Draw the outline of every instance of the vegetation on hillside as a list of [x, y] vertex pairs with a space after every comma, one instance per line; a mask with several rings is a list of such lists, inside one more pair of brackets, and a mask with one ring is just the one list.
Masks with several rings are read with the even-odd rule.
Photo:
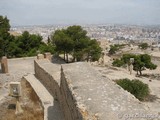
[[95, 61], [99, 59], [101, 55], [101, 48], [96, 40], [94, 38], [93, 40], [91, 39], [87, 36], [87, 32], [84, 30], [83, 30], [81, 26], [71, 26], [66, 29], [59, 30], [55, 31], [55, 32], [52, 37], [52, 41], [53, 43], [56, 47], [56, 51], [59, 53], [63, 53], [64, 55], [64, 61], [65, 59], [68, 63], [68, 56], [69, 54], [72, 55], [73, 59], [73, 61], [80, 61], [87, 60], [87, 62], [90, 58], [93, 61]]
[[10, 26], [9, 21], [7, 17], [0, 16], [0, 57], [5, 56], [10, 57], [8, 58], [15, 57], [21, 57], [30, 56], [34, 56], [38, 53], [50, 52], [53, 53], [54, 51], [54, 46], [50, 43], [44, 44], [46, 43], [42, 42], [42, 37], [39, 35], [34, 35], [28, 34], [30, 33], [26, 31], [21, 35], [16, 37], [12, 35], [10, 35], [9, 30], [10, 30]]
[[143, 49], [141, 50], [145, 50], [149, 47], [148, 43], [141, 43], [139, 46], [139, 48]]
[[52, 53], [56, 52], [65, 54], [64, 55], [64, 59], [68, 61], [68, 56], [69, 54], [73, 56], [73, 61], [76, 61], [89, 60], [95, 61], [99, 59], [101, 55], [101, 51], [102, 51], [98, 43], [94, 38], [94, 40], [90, 39], [87, 35], [87, 31], [83, 30], [81, 26], [71, 26], [66, 29], [59, 30], [55, 31], [54, 36], [53, 34], [52, 39], [48, 38], [48, 40], [47, 44], [42, 41], [42, 36], [33, 34], [31, 34], [27, 31], [24, 31], [22, 35], [16, 37], [9, 34], [10, 27], [9, 20], [8, 21], [7, 17], [0, 16], [0, 57], [4, 56], [4, 55], [11, 58], [12, 57], [17, 57], [34, 56], [38, 53], [50, 52]]
[[137, 75], [142, 75], [142, 71], [146, 69], [146, 68], [152, 70], [157, 68], [157, 65], [153, 64], [151, 61], [151, 56], [147, 54], [142, 54], [138, 55], [132, 54], [124, 54], [121, 59], [117, 59], [111, 64], [114, 66], [120, 67], [124, 65], [124, 64], [128, 64], [128, 65], [132, 64], [130, 62], [130, 58], [134, 58], [133, 67], [133, 71], [134, 69], [137, 73]]
[[17, 43], [13, 46], [16, 47], [12, 50], [14, 51], [11, 51], [14, 56], [11, 57], [18, 57], [29, 56], [33, 56], [37, 55], [37, 53], [51, 52], [52, 54], [54, 51], [54, 47], [49, 44], [49, 43], [47, 44], [42, 41], [42, 37], [39, 35], [31, 34], [30, 35], [28, 31], [24, 31], [22, 35], [17, 37], [16, 37], [14, 42]]
[[113, 44], [115, 45], [110, 45], [110, 47], [109, 54], [112, 55], [116, 53], [118, 51], [124, 47], [124, 44]]
[[7, 54], [9, 50], [11, 45], [10, 45], [13, 41], [14, 40], [14, 36], [12, 36], [7, 32], [10, 30], [9, 19], [8, 21], [7, 17], [0, 16], [0, 57]]
[[121, 86], [124, 90], [126, 90], [135, 96], [135, 97], [141, 101], [143, 101], [148, 97], [150, 92], [149, 89], [148, 85], [143, 83], [144, 82], [142, 82], [138, 80], [130, 80], [126, 78], [126, 79], [117, 80], [116, 83]]

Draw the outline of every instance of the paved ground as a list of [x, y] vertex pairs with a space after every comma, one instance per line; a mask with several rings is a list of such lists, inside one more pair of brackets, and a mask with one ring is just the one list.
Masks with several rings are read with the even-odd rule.
[[[72, 92], [75, 96], [79, 107], [80, 107], [82, 111], [88, 110], [88, 114], [95, 114], [90, 116], [97, 116], [101, 120], [118, 120], [118, 118], [121, 117], [116, 115], [121, 115], [123, 112], [127, 114], [135, 113], [140, 111], [143, 113], [148, 112], [148, 107], [146, 106], [142, 103], [137, 100], [134, 96], [129, 93], [125, 91], [119, 86], [117, 85], [112, 81], [108, 79], [104, 76], [95, 70], [90, 66], [86, 63], [77, 62], [77, 63], [62, 65], [64, 74], [67, 79], [68, 84], [69, 82], [69, 87]], [[93, 120], [93, 118], [90, 119]]]
[[[5, 74], [0, 73], [0, 105], [4, 103], [6, 101], [10, 100], [10, 97], [8, 97], [8, 85], [10, 82], [17, 81], [21, 81], [22, 76], [30, 74], [34, 74], [34, 59], [35, 61], [36, 57], [28, 57], [30, 58], [26, 58], [10, 59], [8, 61], [9, 73]], [[48, 113], [50, 114], [49, 119], [50, 120], [52, 120], [52, 118], [57, 118], [54, 116], [58, 116], [58, 113], [56, 113], [55, 112], [57, 112], [58, 105], [57, 105], [56, 101], [54, 102], [55, 106], [53, 107], [54, 106], [47, 108], [51, 110], [49, 111], [55, 111], [52, 113], [52, 112]], [[60, 64], [64, 63], [64, 62], [58, 59], [53, 59], [52, 63], [53, 62], [57, 64]], [[1, 70], [1, 65], [0, 67], [0, 72]], [[60, 119], [55, 119], [58, 120], [62, 120]], [[39, 84], [38, 86], [40, 86]], [[53, 113], [54, 113], [55, 113], [54, 115]]]
[[[6, 98], [4, 97], [8, 95], [8, 83], [15, 81], [20, 81], [22, 77], [22, 76], [26, 75], [30, 73], [34, 73], [34, 61], [35, 57], [30, 57], [32, 58], [27, 58], [13, 59], [9, 59], [8, 62], [9, 73], [8, 74], [4, 74], [0, 73], [0, 102], [1, 100], [0, 104], [2, 101], [2, 99]], [[0, 69], [1, 71], [1, 67], [0, 65]]]

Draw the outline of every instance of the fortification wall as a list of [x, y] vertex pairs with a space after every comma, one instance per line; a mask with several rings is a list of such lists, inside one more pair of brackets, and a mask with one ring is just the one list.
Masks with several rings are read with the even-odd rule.
[[[61, 66], [56, 64], [53, 64], [46, 59], [42, 59], [40, 60], [36, 60], [34, 61], [35, 71], [35, 75], [40, 81], [47, 89], [54, 98], [58, 100], [62, 111], [63, 111], [65, 119], [66, 120], [82, 120], [82, 117], [75, 103], [76, 100], [74, 99], [72, 94], [68, 87], [68, 83], [65, 81], [64, 76], [65, 75], [61, 75], [61, 78], [60, 75], [61, 69], [60, 71]], [[61, 79], [61, 84], [60, 81], [60, 77]], [[62, 72], [61, 74], [63, 74]]]
[[[135, 97], [123, 89], [115, 83], [107, 78], [102, 76], [99, 72], [95, 71], [91, 66], [86, 63], [80, 63], [82, 62], [78, 63], [66, 64], [62, 65], [61, 78], [61, 83], [64, 83], [63, 82], [67, 84], [68, 91], [63, 91], [66, 93], [64, 94], [71, 93], [73, 99], [75, 99], [75, 103], [77, 107], [77, 110], [79, 110], [81, 115], [84, 120], [89, 120], [87, 119], [94, 120], [118, 120], [121, 114], [123, 118], [123, 113], [129, 114], [140, 113], [144, 113], [148, 110], [146, 106], [142, 103], [138, 101]], [[72, 104], [68, 103], [73, 100], [72, 99], [68, 100], [67, 98], [66, 100], [69, 106], [69, 108], [72, 108]], [[61, 87], [67, 86], [65, 85], [61, 85]]]
[[[104, 77], [98, 72], [94, 70], [91, 66], [86, 63], [79, 63], [65, 64], [61, 66], [59, 65], [52, 64], [52, 63], [46, 60], [38, 60], [36, 61], [35, 62], [35, 73], [36, 77], [40, 80], [52, 95], [57, 98], [59, 102], [65, 118], [65, 120], [114, 120], [125, 119], [124, 113], [130, 115], [128, 114], [141, 113], [145, 113], [147, 108], [145, 105], [140, 102], [132, 95], [123, 89], [115, 83]], [[121, 118], [119, 118], [119, 115], [121, 115]], [[60, 68], [61, 67], [61, 71]]]
[[61, 82], [60, 86], [61, 96], [62, 96], [61, 98], [62, 102], [60, 103], [64, 103], [62, 105], [63, 112], [64, 110], [64, 115], [66, 120], [83, 120], [83, 116], [79, 108], [78, 107], [77, 103], [78, 103], [75, 97], [73, 91], [72, 93], [72, 89], [69, 85], [69, 81], [66, 80], [66, 77], [64, 73], [63, 74], [63, 69], [61, 69], [62, 73], [61, 71]]
[[60, 65], [52, 64], [49, 60], [45, 59], [40, 59], [42, 60], [35, 60], [34, 63], [35, 71], [35, 75], [40, 81], [47, 89], [54, 98], [55, 99], [61, 99], [60, 96], [60, 70], [61, 66]]

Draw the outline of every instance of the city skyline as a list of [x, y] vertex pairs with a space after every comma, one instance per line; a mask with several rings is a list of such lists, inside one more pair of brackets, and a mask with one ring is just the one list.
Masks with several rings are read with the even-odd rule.
[[113, 0], [80, 0], [75, 1], [73, 0], [66, 0], [68, 1], [60, 0], [26, 0], [28, 1], [22, 0], [12, 0], [12, 3], [8, 0], [1, 0], [0, 3], [0, 15], [7, 16], [10, 20], [10, 21], [11, 26], [34, 25], [41, 25], [64, 24], [107, 24], [105, 23], [114, 24], [121, 24], [144, 25], [160, 25], [160, 12], [159, 14], [160, 9], [159, 4], [160, 6], [160, 1], [156, 0], [144, 0], [138, 1], [140, 0], [117, 0], [111, 1]]

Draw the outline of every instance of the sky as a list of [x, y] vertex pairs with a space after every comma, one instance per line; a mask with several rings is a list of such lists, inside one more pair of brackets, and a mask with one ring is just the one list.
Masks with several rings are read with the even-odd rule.
[[34, 25], [42, 25], [63, 24], [114, 24], [118, 24], [151, 25], [160, 25], [160, 0], [0, 0], [0, 15], [7, 16], [10, 21], [11, 26]]

